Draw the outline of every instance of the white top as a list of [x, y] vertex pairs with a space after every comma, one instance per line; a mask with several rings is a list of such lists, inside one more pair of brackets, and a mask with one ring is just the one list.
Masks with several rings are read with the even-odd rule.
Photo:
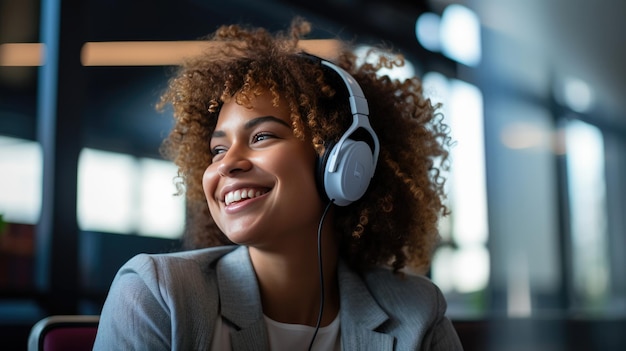
[[[315, 327], [305, 325], [293, 324], [288, 324], [275, 321], [266, 316], [264, 316], [268, 332], [270, 350], [277, 351], [308, 350], [308, 347], [315, 331]], [[339, 313], [328, 326], [320, 328], [316, 336], [312, 350], [337, 351], [341, 351], [340, 322]], [[231, 328], [223, 323], [221, 319], [217, 320], [211, 350], [216, 351], [227, 351], [231, 350], [230, 336]]]

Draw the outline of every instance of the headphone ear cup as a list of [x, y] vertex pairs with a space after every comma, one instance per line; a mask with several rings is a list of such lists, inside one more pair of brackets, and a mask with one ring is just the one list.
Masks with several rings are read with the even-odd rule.
[[[339, 206], [346, 206], [357, 200], [363, 196], [367, 189], [374, 172], [373, 165], [373, 156], [371, 148], [366, 142], [347, 139], [342, 145], [337, 162], [337, 168], [334, 172], [330, 172], [328, 162], [324, 162], [324, 172], [323, 176], [325, 193], [329, 199], [334, 200], [334, 203]], [[335, 152], [335, 146], [328, 153], [329, 156]]]
[[323, 154], [317, 158], [316, 168], [315, 173], [317, 187], [322, 199], [325, 201], [329, 201], [328, 195], [326, 191], [324, 183], [325, 181], [325, 176], [328, 160], [336, 144], [336, 143], [332, 141], [328, 141]]

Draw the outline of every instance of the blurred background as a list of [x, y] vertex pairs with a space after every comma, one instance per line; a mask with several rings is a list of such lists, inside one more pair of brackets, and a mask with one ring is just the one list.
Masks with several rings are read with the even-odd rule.
[[154, 104], [181, 56], [194, 51], [193, 41], [228, 23], [249, 24], [275, 30], [285, 29], [294, 16], [303, 16], [315, 25], [310, 39], [349, 39], [363, 52], [375, 44], [390, 47], [405, 54], [407, 66], [387, 73], [394, 78], [421, 77], [428, 97], [443, 104], [443, 112], [457, 142], [452, 151], [452, 169], [448, 175], [449, 203], [453, 215], [441, 222], [442, 245], [437, 249], [429, 276], [441, 287], [449, 303], [449, 313], [467, 350], [621, 350], [626, 344], [626, 91], [626, 1], [616, 0], [456, 0], [319, 0], [315, 1], [243, 0], [137, 0], [79, 1], [0, 0], [0, 337], [10, 349], [25, 349], [28, 332], [36, 321], [54, 314], [98, 314], [115, 271], [135, 253], [179, 251], [185, 219], [184, 199], [173, 196], [176, 168], [159, 156], [159, 145], [171, 126], [170, 112], [155, 113]]

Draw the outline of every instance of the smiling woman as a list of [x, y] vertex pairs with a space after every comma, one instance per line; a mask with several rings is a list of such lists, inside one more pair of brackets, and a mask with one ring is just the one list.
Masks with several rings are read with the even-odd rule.
[[446, 314], [446, 303], [438, 287], [425, 277], [403, 273], [404, 268], [426, 269], [438, 239], [437, 221], [448, 212], [443, 203], [444, 180], [440, 173], [445, 167], [450, 139], [439, 114], [422, 93], [421, 83], [416, 77], [401, 81], [377, 74], [381, 69], [392, 70], [404, 64], [400, 54], [373, 55], [374, 60], [359, 60], [346, 43], [332, 62], [303, 52], [298, 42], [310, 31], [310, 24], [297, 18], [287, 32], [272, 34], [263, 29], [224, 25], [205, 40], [221, 47], [186, 61], [163, 94], [159, 107], [173, 105], [175, 125], [163, 145], [164, 154], [177, 163], [189, 210], [186, 237], [189, 250], [183, 253], [136, 256], [118, 271], [103, 309], [95, 349], [122, 349], [303, 350], [461, 350], [460, 342]]
[[[210, 143], [213, 157], [211, 162], [204, 173], [203, 186], [211, 215], [222, 232], [234, 243], [249, 246], [251, 250], [259, 246], [267, 247], [279, 245], [287, 249], [301, 246], [303, 242], [310, 247], [315, 245], [315, 236], [293, 235], [300, 232], [315, 232], [323, 209], [322, 201], [317, 192], [314, 177], [315, 152], [310, 143], [296, 137], [291, 129], [290, 113], [285, 104], [273, 106], [269, 90], [254, 98], [249, 107], [238, 104], [236, 98], [223, 104]], [[248, 192], [254, 196], [248, 197]]]

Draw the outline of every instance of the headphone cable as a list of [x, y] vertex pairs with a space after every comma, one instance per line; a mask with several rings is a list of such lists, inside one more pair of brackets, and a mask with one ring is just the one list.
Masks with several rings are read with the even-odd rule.
[[316, 327], [315, 331], [311, 340], [309, 346], [308, 350], [311, 351], [316, 337], [318, 333], [320, 327], [324, 309], [325, 299], [324, 277], [323, 274], [322, 249], [321, 241], [322, 237], [321, 233], [322, 233], [323, 224], [327, 213], [331, 206], [335, 201], [331, 199], [325, 208], [319, 223], [317, 235], [318, 257], [318, 261], [320, 284], [320, 305]]

